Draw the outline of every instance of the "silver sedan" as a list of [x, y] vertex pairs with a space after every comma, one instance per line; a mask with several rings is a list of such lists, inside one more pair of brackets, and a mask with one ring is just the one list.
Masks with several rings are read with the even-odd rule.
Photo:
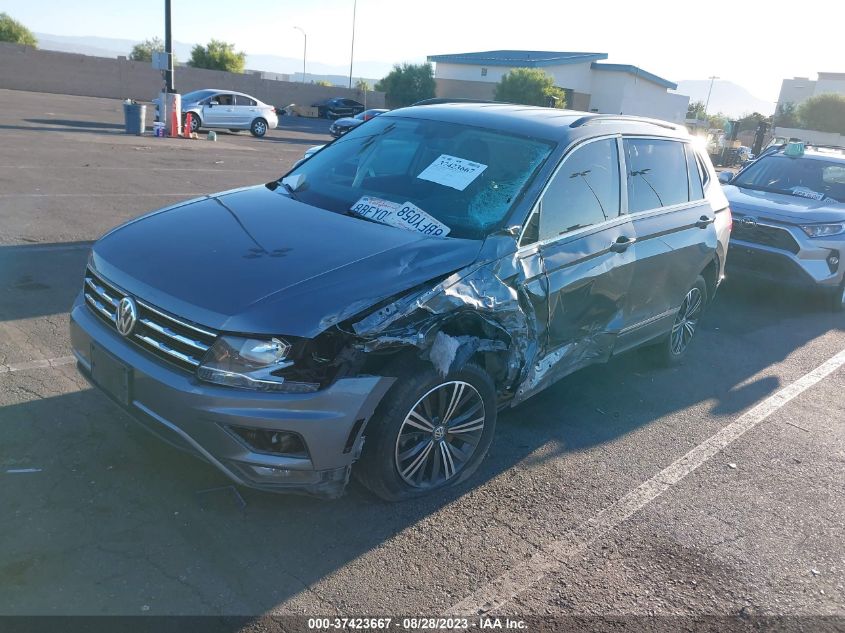
[[[274, 106], [266, 104], [247, 94], [232, 91], [204, 89], [183, 94], [181, 100], [182, 119], [190, 112], [192, 116], [192, 131], [196, 132], [201, 128], [220, 128], [232, 130], [250, 130], [255, 137], [263, 137], [269, 129], [275, 129], [278, 125], [278, 119]], [[160, 118], [160, 98], [152, 100], [156, 107], [157, 118]]]

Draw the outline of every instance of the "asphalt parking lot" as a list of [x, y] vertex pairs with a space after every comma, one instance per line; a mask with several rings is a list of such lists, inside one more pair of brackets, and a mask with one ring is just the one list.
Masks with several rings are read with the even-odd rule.
[[[215, 142], [125, 136], [120, 101], [0, 90], [0, 615], [430, 615], [486, 612], [514, 616], [816, 616], [807, 630], [843, 630], [845, 613], [845, 316], [831, 313], [812, 295], [751, 286], [729, 279], [718, 294], [686, 363], [673, 369], [657, 369], [639, 352], [577, 373], [522, 405], [502, 413], [491, 451], [475, 478], [447, 495], [389, 506], [354, 484], [338, 502], [233, 489], [217, 470], [152, 438], [78, 375], [69, 355], [68, 311], [80, 284], [90, 242], [118, 223], [184, 198], [276, 179], [310, 146], [328, 141], [328, 122], [286, 118], [265, 139], [223, 132]], [[617, 630], [638, 626], [634, 619], [621, 621]]]

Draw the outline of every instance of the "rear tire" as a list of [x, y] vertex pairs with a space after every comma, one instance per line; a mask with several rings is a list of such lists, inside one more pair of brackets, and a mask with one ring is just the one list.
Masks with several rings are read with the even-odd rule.
[[414, 366], [413, 371], [403, 372], [381, 403], [365, 431], [366, 440], [361, 458], [353, 469], [353, 475], [368, 489], [386, 501], [399, 501], [422, 496], [463, 482], [475, 472], [488, 451], [494, 434], [497, 414], [495, 388], [489, 375], [477, 365], [469, 364], [443, 378], [432, 366]]
[[660, 366], [675, 366], [682, 362], [688, 351], [700, 323], [701, 317], [708, 300], [707, 285], [700, 275], [686, 294], [676, 315], [671, 331], [655, 345], [651, 347], [654, 359]]
[[250, 130], [253, 136], [260, 138], [264, 136], [268, 130], [268, 126], [267, 121], [262, 118], [258, 118], [253, 121], [251, 125]]

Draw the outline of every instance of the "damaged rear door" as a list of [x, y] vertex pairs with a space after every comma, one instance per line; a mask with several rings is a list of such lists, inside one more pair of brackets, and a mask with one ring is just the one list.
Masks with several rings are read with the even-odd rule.
[[592, 139], [578, 146], [568, 154], [550, 181], [526, 230], [529, 240], [531, 231], [535, 231], [548, 282], [548, 330], [544, 355], [533, 369], [529, 389], [535, 391], [582, 366], [606, 359], [612, 351], [615, 333], [624, 326], [624, 304], [632, 281], [634, 259], [628, 248], [634, 241], [632, 224], [621, 212], [624, 192], [621, 187], [618, 136]]

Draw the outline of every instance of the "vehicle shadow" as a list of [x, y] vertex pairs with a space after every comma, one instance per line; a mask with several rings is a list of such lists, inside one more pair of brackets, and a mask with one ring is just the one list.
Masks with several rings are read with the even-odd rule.
[[[37, 612], [49, 603], [54, 613], [91, 614], [135, 613], [154, 593], [156, 613], [201, 613], [219, 615], [265, 614], [295, 597], [312, 596], [309, 588], [476, 488], [484, 486], [514, 466], [548, 462], [617, 439], [679, 411], [699, 406], [721, 414], [736, 413], [779, 388], [777, 378], [760, 376], [766, 369], [830, 330], [844, 328], [842, 318], [822, 311], [816, 304], [784, 301], [781, 296], [759, 295], [733, 283], [718, 298], [703, 322], [701, 334], [685, 363], [672, 369], [655, 369], [639, 351], [615, 358], [609, 364], [580, 371], [516, 408], [501, 413], [494, 444], [476, 476], [462, 486], [439, 495], [395, 505], [380, 502], [353, 482], [344, 498], [333, 502], [234, 489], [217, 471], [150, 437], [104, 396], [90, 389], [0, 407], [0, 428], [4, 434], [3, 466], [41, 468], [38, 474], [17, 476], [15, 489], [0, 486], [0, 533], [16, 536], [0, 542], [0, 613]], [[336, 608], [315, 598], [314, 614]], [[239, 631], [244, 622], [222, 623], [225, 630]], [[34, 519], [44, 530], [28, 529]]]
[[0, 302], [0, 322], [68, 312], [80, 287], [92, 241], [44, 244], [9, 245], [0, 247], [0, 288], [2, 295]]
[[46, 118], [48, 119], [34, 118], [36, 119], [24, 119], [24, 121], [38, 125], [60, 126], [70, 128], [81, 128], [95, 130], [124, 130], [124, 124], [96, 121], [90, 121]]

